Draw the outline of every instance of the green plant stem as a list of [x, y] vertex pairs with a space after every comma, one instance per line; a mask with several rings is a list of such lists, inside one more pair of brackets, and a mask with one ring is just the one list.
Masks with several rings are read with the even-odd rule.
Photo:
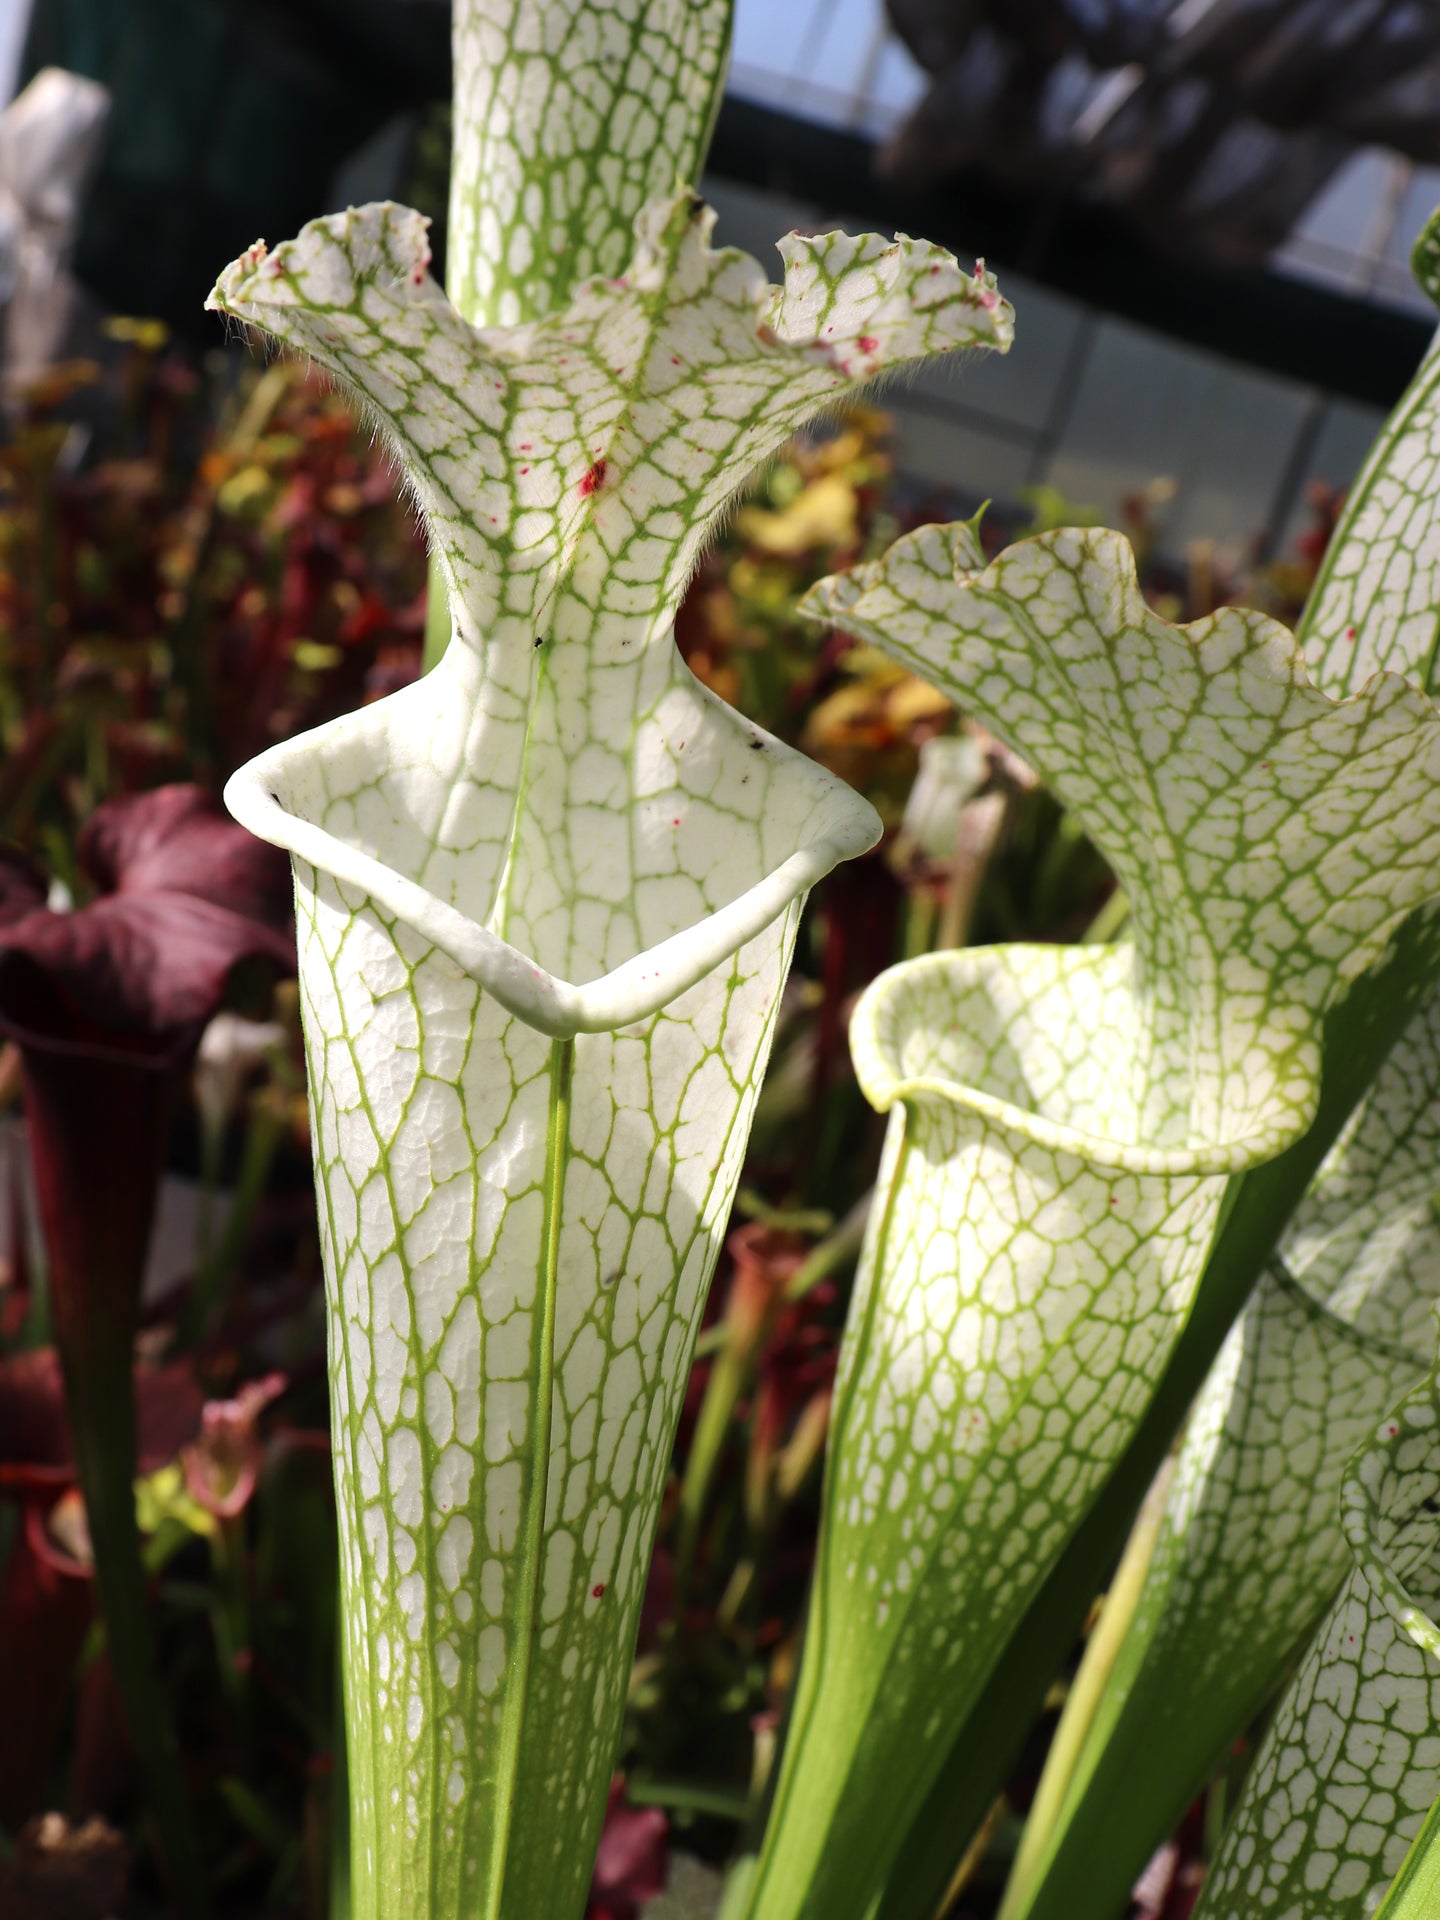
[[[862, 1196], [826, 1238], [819, 1242], [786, 1284], [783, 1297], [786, 1304], [792, 1304], [804, 1298], [825, 1280], [855, 1261], [859, 1254], [873, 1198], [873, 1189]], [[695, 1360], [706, 1358], [722, 1350], [728, 1336], [723, 1323], [703, 1331], [696, 1343]]]
[[[223, 1319], [254, 1213], [267, 1188], [274, 1160], [286, 1130], [285, 1120], [275, 1108], [263, 1100], [252, 1103], [231, 1208], [217, 1236], [204, 1242], [201, 1266], [179, 1319], [177, 1334], [181, 1346], [192, 1346], [217, 1329]], [[206, 1165], [204, 1203], [208, 1215], [214, 1196], [214, 1165]]]
[[241, 1657], [250, 1643], [249, 1603], [246, 1582], [244, 1515], [226, 1516], [218, 1516], [212, 1547], [212, 1564], [215, 1575], [215, 1599], [213, 1619], [221, 1686], [233, 1711], [242, 1741], [248, 1746], [252, 1737], [250, 1680], [243, 1670]]
[[1127, 926], [1130, 918], [1129, 901], [1123, 889], [1116, 886], [1084, 932], [1082, 939], [1084, 944], [1105, 944], [1120, 938]]
[[1114, 1663], [1131, 1625], [1149, 1571], [1163, 1519], [1174, 1470], [1174, 1455], [1169, 1457], [1147, 1495], [1088, 1642], [1047, 1757], [1040, 1783], [1028, 1817], [997, 1920], [1008, 1920], [1025, 1909], [1030, 1888], [1047, 1863], [1051, 1838], [1065, 1809], [1073, 1774]]
[[907, 894], [903, 925], [901, 959], [908, 960], [930, 951], [935, 945], [935, 929], [938, 916], [937, 902], [927, 890], [915, 885]]
[[166, 1713], [150, 1628], [148, 1596], [135, 1509], [136, 1436], [129, 1349], [111, 1341], [84, 1341], [62, 1353], [77, 1482], [84, 1499], [109, 1654], [141, 1776], [149, 1815], [178, 1909], [189, 1920], [210, 1913], [209, 1896], [172, 1726]]
[[779, 1304], [777, 1300], [771, 1312], [737, 1333], [728, 1320], [725, 1324], [726, 1341], [716, 1358], [696, 1422], [684, 1472], [678, 1508], [676, 1562], [677, 1610], [683, 1610], [691, 1579], [701, 1527], [718, 1465], [728, 1438], [736, 1406], [754, 1377], [756, 1354], [766, 1338]]
[[742, 1789], [674, 1778], [631, 1776], [626, 1781], [626, 1797], [633, 1806], [659, 1806], [677, 1811], [695, 1813], [738, 1823], [744, 1821], [749, 1810], [749, 1794]]
[[1432, 1920], [1440, 1910], [1440, 1801], [1436, 1801], [1374, 1920]]
[[1008, 1801], [1002, 1797], [994, 1802], [977, 1830], [948, 1885], [932, 1920], [949, 1920], [956, 1903], [978, 1872], [1009, 1809]]
[[1402, 926], [1387, 961], [1362, 978], [1325, 1019], [1324, 1075], [1317, 1117], [1308, 1134], [1275, 1160], [1232, 1181], [1194, 1307], [1145, 1417], [1114, 1472], [1017, 1626], [975, 1708], [956, 1733], [935, 1785], [915, 1813], [874, 1920], [928, 1920], [970, 1838], [1013, 1768], [1052, 1681], [1075, 1642], [1087, 1611], [1115, 1563], [1137, 1510], [1237, 1315], [1241, 1311], [1309, 1181], [1435, 980], [1440, 963], [1440, 919], [1427, 909]]
[[737, 1329], [732, 1317], [710, 1331], [715, 1342], [704, 1350], [717, 1355], [697, 1419], [682, 1482], [677, 1521], [677, 1591], [682, 1598], [687, 1593], [701, 1527], [715, 1476], [737, 1405], [754, 1380], [757, 1359], [780, 1308], [801, 1299], [840, 1268], [857, 1258], [869, 1212], [870, 1198], [868, 1194], [804, 1260], [775, 1299], [768, 1314]]
[[857, 1259], [861, 1248], [873, 1199], [873, 1189], [861, 1197], [831, 1231], [810, 1253], [788, 1281], [784, 1290], [784, 1300], [788, 1305], [800, 1301], [824, 1281]]

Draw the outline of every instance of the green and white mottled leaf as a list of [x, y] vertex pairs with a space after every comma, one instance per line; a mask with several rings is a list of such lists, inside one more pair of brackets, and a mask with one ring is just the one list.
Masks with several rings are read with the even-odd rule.
[[1084, 1727], [1062, 1726], [1051, 1759], [1067, 1767], [1056, 1817], [1027, 1831], [1002, 1913], [1006, 1920], [1113, 1920], [1149, 1857], [1300, 1655], [1349, 1563], [1337, 1512], [1341, 1478], [1350, 1457], [1373, 1426], [1375, 1410], [1422, 1376], [1434, 1344], [1434, 1304], [1440, 1289], [1440, 1001], [1439, 995], [1414, 1020], [1324, 1164], [1286, 1234], [1282, 1263], [1268, 1272], [1217, 1361], [1187, 1430], [1140, 1595], [1097, 1694], [1079, 1682], [1066, 1715], [1084, 1715]]
[[905, 1823], [1012, 1628], [1127, 1442], [1188, 1311], [1229, 1174], [1273, 1156], [1303, 1131], [1316, 1106], [1319, 1019], [1345, 983], [1383, 948], [1393, 922], [1440, 886], [1438, 716], [1403, 680], [1384, 676], [1343, 704], [1314, 689], [1292, 636], [1261, 616], [1228, 609], [1186, 630], [1171, 628], [1144, 606], [1127, 546], [1112, 534], [1064, 532], [1019, 544], [986, 568], [971, 530], [923, 528], [874, 565], [818, 588], [815, 606], [888, 650], [978, 716], [1038, 770], [1110, 860], [1135, 913], [1133, 948], [1002, 948], [928, 957], [882, 975], [857, 1008], [851, 1043], [867, 1097], [895, 1115], [842, 1365], [815, 1593], [790, 1740], [748, 1911], [761, 1920], [861, 1909], [880, 1887]]
[[[1376, 670], [1401, 671], [1427, 690], [1436, 691], [1437, 645], [1440, 633], [1440, 338], [1438, 334], [1407, 392], [1386, 423], [1350, 493], [1344, 515], [1330, 543], [1298, 633], [1316, 683], [1338, 696], [1360, 688]], [[1416, 243], [1411, 264], [1426, 293], [1440, 304], [1440, 214], [1435, 214]]]
[[[1286, 1234], [1282, 1256], [1302, 1295], [1270, 1273], [1215, 1366], [1189, 1430], [1141, 1600], [1099, 1694], [1077, 1686], [1068, 1712], [1090, 1716], [1087, 1729], [1065, 1728], [1052, 1753], [1061, 1812], [1031, 1822], [1007, 1895], [1004, 1920], [1080, 1919], [1119, 1912], [1140, 1867], [1296, 1657], [1344, 1564], [1334, 1501], [1341, 1470], [1358, 1440], [1355, 1419], [1405, 1384], [1404, 1353], [1422, 1366], [1431, 1342], [1431, 1302], [1440, 1282], [1440, 1228], [1436, 1216], [1440, 1000], [1417, 1014], [1329, 1154]], [[1440, 613], [1440, 364], [1432, 351], [1384, 429], [1351, 492], [1297, 636], [1317, 686], [1341, 698], [1379, 670], [1398, 672], [1430, 691]], [[1439, 224], [1432, 221], [1415, 249], [1415, 272], [1434, 298]], [[1330, 1306], [1342, 1326], [1305, 1302]]]
[[1203, 1893], [1196, 1920], [1362, 1920], [1379, 1906], [1440, 1790], [1440, 1631], [1434, 1625], [1440, 1594], [1440, 1388], [1434, 1375], [1385, 1419], [1351, 1464], [1342, 1491], [1344, 1526], [1356, 1566], [1317, 1635], [1265, 1738]]
[[244, 824], [293, 853], [330, 1326], [343, 1560], [355, 1920], [425, 1911], [558, 1920], [581, 1912], [614, 1753], [654, 1520], [699, 1315], [735, 1184], [804, 890], [875, 838], [879, 821], [848, 789], [714, 700], [677, 659], [672, 619], [695, 555], [747, 472], [799, 424], [886, 365], [964, 344], [1006, 344], [1012, 317], [992, 285], [928, 245], [830, 236], [786, 242], [787, 282], [771, 290], [753, 260], [707, 248], [708, 215], [684, 192], [644, 212], [628, 273], [581, 286], [564, 312], [515, 328], [473, 329], [427, 276], [424, 221], [388, 204], [317, 221], [272, 254], [256, 247], [222, 276], [213, 304], [313, 357], [373, 410], [425, 515], [449, 593], [455, 637], [438, 669], [401, 693], [264, 754], [232, 779], [226, 798]]
[[455, 7], [453, 140], [448, 235], [448, 291], [458, 310], [476, 325], [517, 323], [550, 314], [585, 278], [623, 273], [632, 253], [634, 222], [645, 204], [668, 197], [677, 184], [698, 181], [723, 82], [732, 13], [731, 0], [467, 0]]
[[[1273, 1253], [1285, 1219], [1410, 1018], [1415, 1018], [1435, 969], [1437, 918], [1433, 904], [1418, 911], [1396, 952], [1328, 1012], [1324, 1025], [1325, 1076], [1319, 1114], [1306, 1139], [1263, 1168], [1232, 1176], [1195, 1305], [1136, 1437], [1024, 1616], [1012, 1630], [1004, 1657], [975, 1712], [976, 1727], [957, 1727], [933, 1794], [913, 1811], [884, 1905], [885, 1920], [930, 1920], [962, 1843], [1012, 1767], [1021, 1730], [1037, 1713], [1043, 1687], [1058, 1669], [1079, 1627], [1079, 1608], [1106, 1578], [1149, 1476], [1157, 1472], [1207, 1373]], [[1377, 667], [1394, 671], [1428, 687], [1435, 629], [1424, 615], [1433, 582], [1429, 570], [1430, 524], [1419, 503], [1433, 466], [1437, 396], [1434, 363], [1427, 363], [1397, 412], [1336, 530], [1319, 585], [1298, 634], [1320, 690], [1341, 698]], [[1414, 252], [1415, 271], [1433, 300], [1440, 289], [1440, 231], [1433, 220]], [[1062, 1791], [1054, 1776], [1031, 1816], [1037, 1849]], [[1346, 632], [1360, 580], [1367, 582], [1359, 651]], [[1057, 1749], [1057, 1770], [1074, 1758], [1074, 1728]], [[1091, 1865], [1109, 1860], [1099, 1831], [1090, 1852]], [[1413, 554], [1399, 539], [1413, 532]]]
[[1143, 602], [1128, 544], [1110, 531], [1063, 531], [1016, 544], [986, 568], [972, 529], [921, 528], [872, 565], [820, 585], [811, 596], [812, 609], [869, 638], [989, 721], [1005, 740], [1026, 739], [1029, 761], [1102, 844], [1133, 907], [1138, 1005], [1137, 1102], [1156, 1145], [1231, 1113], [1243, 1131], [1260, 1048], [1275, 1061], [1293, 1045], [1292, 1034], [1383, 952], [1390, 929], [1434, 891], [1433, 851], [1428, 844], [1436, 721], [1431, 704], [1397, 675], [1380, 675], [1352, 700], [1335, 701], [1313, 685], [1293, 636], [1265, 615], [1229, 607], [1187, 628], [1170, 627]]

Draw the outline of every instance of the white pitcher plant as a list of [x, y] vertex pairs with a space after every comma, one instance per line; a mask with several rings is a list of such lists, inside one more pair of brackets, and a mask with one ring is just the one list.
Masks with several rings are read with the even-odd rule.
[[1133, 1433], [1191, 1305], [1230, 1176], [1273, 1157], [1307, 1130], [1318, 1102], [1322, 1013], [1384, 948], [1395, 923], [1440, 888], [1440, 713], [1402, 677], [1381, 674], [1347, 702], [1315, 689], [1293, 637], [1263, 616], [1229, 608], [1183, 631], [1166, 625], [1141, 599], [1129, 550], [1117, 534], [1067, 531], [1018, 544], [987, 566], [971, 524], [908, 535], [880, 561], [821, 585], [816, 608], [932, 680], [1028, 760], [1104, 849], [1132, 905], [1134, 941], [1107, 947], [1002, 947], [928, 956], [881, 975], [858, 1007], [851, 1039], [862, 1086], [893, 1121], [842, 1360], [816, 1582], [791, 1734], [749, 1906], [763, 1920], [818, 1915], [848, 1887], [879, 1898], [910, 1807], [934, 1784], [946, 1726], [963, 1725], [1012, 1629]]
[[[1254, 1303], [1218, 1359], [1172, 1483], [1153, 1493], [1060, 1735], [1003, 1912], [1119, 1918], [1134, 1874], [1223, 1750], [1274, 1689], [1337, 1577], [1336, 1479], [1346, 1451], [1432, 1353], [1440, 1264], [1433, 1226], [1436, 935], [1434, 738], [1440, 547], [1435, 538], [1440, 359], [1432, 350], [1358, 480], [1297, 635], [1237, 609], [1173, 630], [1146, 608], [1117, 535], [1064, 532], [1012, 548], [987, 565], [972, 526], [924, 530], [812, 596], [816, 612], [885, 647], [1025, 754], [1111, 859], [1132, 909], [1133, 939], [1113, 949], [1014, 948], [929, 956], [882, 975], [862, 1001], [851, 1036], [861, 1081], [892, 1127], [842, 1361], [816, 1584], [788, 1746], [761, 1855], [738, 1875], [733, 1911], [771, 1920], [851, 1908], [880, 1920], [928, 1920], [1033, 1711], [1106, 1571], [1105, 1532], [1184, 1414], [1184, 1382], [1260, 1283]], [[1440, 1729], [1430, 1667], [1410, 1652], [1390, 1742], [1355, 1735], [1324, 1818], [1287, 1830], [1273, 1803], [1239, 1818], [1212, 1895], [1294, 1920], [1364, 1920], [1440, 1785]], [[1252, 1803], [1332, 1763], [1333, 1716], [1299, 1711], [1285, 1756], [1257, 1770]], [[1395, 1883], [1393, 1911], [1413, 1920], [1436, 1885], [1440, 1815]], [[1424, 1590], [1440, 1538], [1435, 1513], [1415, 1517], [1406, 1548]], [[1328, 1697], [1347, 1686], [1322, 1630], [1312, 1655]], [[1417, 277], [1436, 293], [1437, 222], [1416, 246]], [[1252, 1582], [1261, 1556], [1286, 1563], [1261, 1594]], [[1340, 1872], [1330, 1843], [1348, 1821], [1353, 1856]], [[1281, 1237], [1291, 1275], [1264, 1270]], [[1425, 1424], [1423, 1394], [1401, 1421]]]
[[[866, 802], [702, 689], [675, 653], [673, 617], [704, 545], [745, 479], [799, 426], [888, 370], [960, 347], [1006, 349], [1014, 319], [990, 275], [907, 238], [787, 237], [779, 288], [742, 254], [710, 249], [711, 217], [694, 194], [729, 43], [724, 0], [458, 0], [448, 299], [431, 278], [425, 220], [388, 202], [330, 216], [226, 269], [211, 304], [312, 360], [352, 392], [387, 440], [426, 524], [448, 647], [421, 682], [253, 760], [226, 789], [235, 816], [292, 855], [330, 1338], [356, 1920], [578, 1920], [607, 1796], [658, 1507], [694, 1343], [807, 890], [881, 832]], [[931, 1920], [921, 1854], [953, 1867], [974, 1821], [939, 1822], [950, 1756], [995, 1719], [994, 1683], [1058, 1580], [1104, 1579], [1104, 1530], [1173, 1435], [1178, 1360], [1204, 1371], [1280, 1239], [1301, 1191], [1417, 1005], [1422, 1009], [1218, 1361], [1172, 1487], [1150, 1504], [1131, 1623], [1112, 1612], [1105, 1658], [1063, 1735], [1008, 1912], [1064, 1912], [1075, 1834], [1101, 1834], [1163, 1651], [1203, 1691], [1212, 1622], [1245, 1595], [1245, 1652], [1116, 1848], [1134, 1851], [1269, 1692], [1344, 1573], [1336, 1498], [1345, 1451], [1416, 1379], [1428, 1354], [1434, 1240], [1415, 1208], [1430, 1115], [1438, 919], [1414, 917], [1440, 892], [1440, 716], [1431, 698], [1440, 586], [1434, 478], [1440, 362], [1429, 360], [1363, 476], [1299, 636], [1236, 608], [1178, 630], [1147, 608], [1118, 535], [1062, 530], [985, 560], [975, 524], [922, 529], [813, 596], [812, 611], [893, 652], [1028, 760], [1110, 860], [1129, 901], [1134, 938], [1104, 947], [1017, 946], [930, 955], [881, 976], [861, 1001], [851, 1036], [863, 1090], [893, 1117], [842, 1356], [810, 1624], [763, 1849], [734, 1876], [725, 1913], [751, 1920]], [[1368, 1827], [1322, 1872], [1328, 1814], [1279, 1856], [1273, 1807], [1335, 1664], [1320, 1635], [1221, 1857], [1208, 1910], [1301, 1882], [1326, 1894], [1286, 1920], [1363, 1920], [1419, 1825], [1440, 1751], [1410, 1693], [1405, 1787], [1362, 1873]], [[1429, 1603], [1427, 1532], [1406, 1491], [1433, 1474], [1428, 1389], [1408, 1398], [1343, 1484], [1360, 1583], [1339, 1605], [1434, 1651], [1398, 1580]], [[1310, 1535], [1279, 1602], [1245, 1585], [1246, 1542], [1302, 1524]], [[1412, 1103], [1411, 1160], [1365, 1146]], [[1088, 1880], [1091, 1920], [1129, 1889], [1118, 1865]], [[1038, 1699], [1061, 1656], [1040, 1634], [1031, 1644]], [[1002, 1784], [1009, 1729], [970, 1780]], [[1303, 1403], [1306, 1447], [1276, 1451]], [[1429, 1682], [1403, 1648], [1388, 1667]]]
[[[711, 217], [686, 187], [640, 203], [703, 136], [725, 36], [725, 7], [577, 9], [467, 1], [458, 7], [455, 265], [467, 318], [429, 278], [425, 220], [388, 203], [322, 219], [273, 252], [258, 245], [221, 276], [212, 304], [310, 357], [357, 394], [389, 440], [427, 523], [454, 623], [444, 660], [413, 688], [260, 756], [226, 790], [236, 817], [295, 857], [302, 990], [330, 1316], [356, 1914], [579, 1914], [606, 1798], [655, 1520], [696, 1329], [733, 1193], [804, 894], [834, 864], [873, 843], [880, 823], [849, 789], [712, 698], [678, 660], [672, 616], [711, 526], [755, 466], [806, 419], [885, 367], [961, 345], [1007, 345], [1012, 322], [992, 282], [924, 243], [790, 237], [779, 290], [741, 253], [710, 251]], [[610, 144], [599, 159], [546, 144], [589, 120]], [[580, 279], [574, 264], [613, 267], [627, 203], [635, 241], [624, 273]], [[583, 85], [607, 48], [613, 93], [598, 104]]]

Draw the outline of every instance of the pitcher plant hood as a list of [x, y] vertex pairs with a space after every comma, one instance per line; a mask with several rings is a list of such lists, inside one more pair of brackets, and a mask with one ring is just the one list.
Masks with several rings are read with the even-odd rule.
[[961, 345], [1008, 344], [1012, 316], [986, 273], [967, 274], [937, 248], [902, 240], [788, 237], [784, 288], [772, 288], [744, 254], [709, 250], [710, 212], [684, 192], [642, 213], [630, 272], [581, 286], [563, 313], [516, 328], [471, 328], [429, 277], [425, 221], [390, 204], [317, 220], [273, 254], [256, 247], [222, 275], [211, 303], [305, 352], [359, 393], [390, 439], [431, 532], [453, 609], [453, 640], [437, 673], [385, 701], [267, 752], [232, 778], [226, 799], [242, 822], [413, 926], [519, 1018], [553, 1036], [608, 1030], [652, 1014], [755, 934], [836, 862], [873, 844], [880, 827], [870, 808], [826, 773], [737, 716], [695, 682], [673, 649], [673, 612], [712, 527], [748, 474], [798, 426], [886, 368]]

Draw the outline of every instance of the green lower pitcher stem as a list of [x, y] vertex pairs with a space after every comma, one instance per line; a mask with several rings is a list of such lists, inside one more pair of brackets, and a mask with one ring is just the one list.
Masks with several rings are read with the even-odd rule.
[[136, 1429], [128, 1343], [112, 1352], [109, 1343], [92, 1342], [62, 1354], [78, 1484], [84, 1500], [109, 1655], [125, 1712], [126, 1728], [135, 1750], [149, 1820], [176, 1907], [186, 1920], [202, 1920], [210, 1911], [210, 1899], [176, 1741], [157, 1666], [135, 1505]]

